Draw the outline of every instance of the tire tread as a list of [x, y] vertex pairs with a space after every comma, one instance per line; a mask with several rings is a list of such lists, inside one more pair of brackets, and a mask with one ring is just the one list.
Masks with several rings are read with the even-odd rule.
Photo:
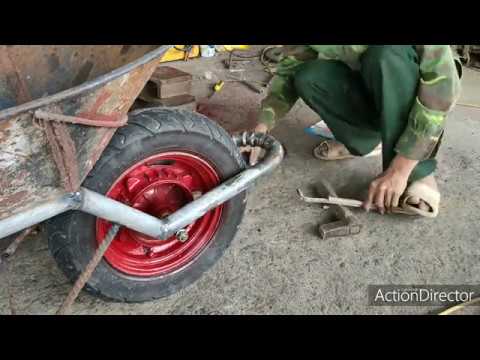
[[[246, 163], [233, 142], [229, 140], [230, 136], [225, 130], [202, 115], [183, 110], [175, 110], [160, 108], [150, 108], [135, 111], [129, 115], [128, 125], [117, 130], [114, 136], [93, 169], [87, 177], [87, 182], [100, 174], [105, 163], [119, 154], [127, 147], [136, 142], [167, 132], [172, 135], [176, 133], [201, 135], [208, 141], [212, 141], [223, 147], [235, 161], [237, 168], [244, 168]], [[76, 280], [80, 274], [79, 268], [81, 268], [71, 250], [71, 242], [69, 234], [71, 221], [75, 218], [75, 212], [70, 212], [45, 222], [48, 230], [48, 243], [50, 251], [55, 260], [68, 279], [72, 282]], [[87, 284], [85, 290], [98, 297], [113, 300], [109, 297], [105, 297], [95, 284]], [[132, 294], [118, 294], [114, 300], [118, 300], [131, 303]]]

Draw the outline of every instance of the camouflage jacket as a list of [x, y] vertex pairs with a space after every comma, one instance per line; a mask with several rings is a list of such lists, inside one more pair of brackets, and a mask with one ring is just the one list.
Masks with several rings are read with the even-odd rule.
[[[450, 45], [415, 45], [419, 57], [420, 81], [416, 101], [410, 113], [407, 128], [397, 143], [396, 151], [406, 157], [415, 160], [423, 160], [430, 157], [443, 133], [446, 117], [458, 99], [460, 91], [461, 64], [456, 60]], [[282, 58], [278, 65], [276, 75], [272, 81], [269, 94], [263, 101], [259, 121], [267, 125], [269, 129], [273, 128], [278, 120], [282, 119], [298, 100], [292, 80], [298, 65], [317, 58], [342, 61], [354, 68], [359, 66], [359, 58], [368, 49], [368, 45], [287, 45], [282, 48]]]

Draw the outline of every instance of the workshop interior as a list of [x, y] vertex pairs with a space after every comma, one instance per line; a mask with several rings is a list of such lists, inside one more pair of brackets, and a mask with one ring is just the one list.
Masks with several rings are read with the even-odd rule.
[[[414, 119], [404, 117], [412, 127], [425, 118], [429, 139], [408, 133], [401, 138], [426, 169], [436, 156], [436, 180], [443, 196], [427, 191], [423, 183], [408, 188], [386, 214], [374, 196], [365, 212], [366, 199], [381, 173], [389, 173], [384, 161], [390, 156], [385, 135], [376, 151], [356, 154], [354, 144], [341, 141], [355, 132], [356, 124], [344, 131], [328, 117], [344, 118], [348, 112], [330, 107], [325, 99], [343, 91], [347, 98], [334, 104], [364, 100], [333, 70], [321, 81], [337, 81], [327, 92], [311, 84], [317, 76], [298, 76], [317, 66], [337, 65], [338, 71], [365, 77], [367, 59], [386, 61], [389, 53], [355, 45], [332, 56], [334, 45], [304, 48], [282, 45], [5, 45], [0, 46], [0, 315], [133, 314], [478, 314], [480, 289], [477, 285], [480, 225], [475, 219], [479, 205], [480, 45], [449, 45], [439, 50], [416, 46], [420, 73], [418, 104], [401, 106], [421, 108]], [[377, 305], [378, 283], [410, 289], [430, 285], [466, 286], [474, 296], [449, 302]], [[383, 83], [408, 84], [403, 68], [384, 76]], [[339, 62], [348, 49], [363, 70]], [[422, 112], [429, 106], [443, 106], [449, 94], [452, 98], [448, 108]], [[259, 118], [268, 130], [259, 131]], [[436, 61], [440, 64], [433, 72], [428, 72]], [[444, 130], [442, 115], [449, 114]], [[349, 144], [336, 150], [332, 144]], [[434, 59], [440, 52], [449, 58]], [[366, 97], [369, 106], [378, 100]]]

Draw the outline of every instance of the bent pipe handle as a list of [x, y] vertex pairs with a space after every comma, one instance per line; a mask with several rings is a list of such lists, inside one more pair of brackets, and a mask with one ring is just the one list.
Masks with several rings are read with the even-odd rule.
[[249, 133], [234, 137], [235, 143], [239, 146], [247, 145], [263, 147], [267, 152], [263, 160], [251, 168], [245, 170], [178, 210], [164, 219], [159, 219], [87, 189], [81, 189], [83, 199], [80, 210], [115, 223], [122, 225], [157, 239], [165, 240], [203, 216], [208, 212], [243, 192], [255, 182], [258, 178], [267, 174], [277, 167], [283, 161], [284, 153], [282, 145], [275, 139], [269, 135]]
[[284, 157], [284, 150], [281, 144], [274, 138], [269, 135], [253, 133], [245, 133], [233, 138], [237, 146], [258, 146], [264, 148], [267, 152], [266, 156], [258, 163], [254, 166], [245, 170], [231, 178], [194, 201], [186, 205], [169, 216], [165, 219], [166, 227], [162, 238], [169, 237], [204, 215], [209, 211], [215, 208], [238, 195], [254, 184], [257, 179], [273, 171], [282, 161]]

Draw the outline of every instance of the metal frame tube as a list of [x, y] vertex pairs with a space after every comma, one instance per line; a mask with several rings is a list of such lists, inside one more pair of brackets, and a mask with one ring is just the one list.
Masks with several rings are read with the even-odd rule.
[[79, 210], [109, 221], [113, 223], [119, 224], [131, 229], [152, 237], [159, 239], [165, 239], [163, 232], [165, 225], [164, 221], [117, 201], [85, 188], [81, 188], [80, 192], [82, 200]]
[[237, 146], [244, 146], [263, 147], [267, 152], [265, 158], [256, 165], [240, 173], [164, 219], [159, 219], [112, 199], [82, 187], [79, 192], [72, 193], [0, 221], [0, 238], [5, 237], [39, 223], [69, 210], [76, 209], [145, 234], [153, 238], [165, 240], [195, 221], [211, 210], [240, 194], [253, 184], [258, 178], [269, 173], [282, 162], [284, 155], [283, 147], [278, 141], [269, 135], [250, 133], [245, 133], [233, 138]]
[[70, 210], [74, 209], [79, 205], [75, 198], [74, 194], [67, 194], [58, 198], [22, 212], [2, 220], [0, 220], [0, 239], [11, 235], [44, 221]]

